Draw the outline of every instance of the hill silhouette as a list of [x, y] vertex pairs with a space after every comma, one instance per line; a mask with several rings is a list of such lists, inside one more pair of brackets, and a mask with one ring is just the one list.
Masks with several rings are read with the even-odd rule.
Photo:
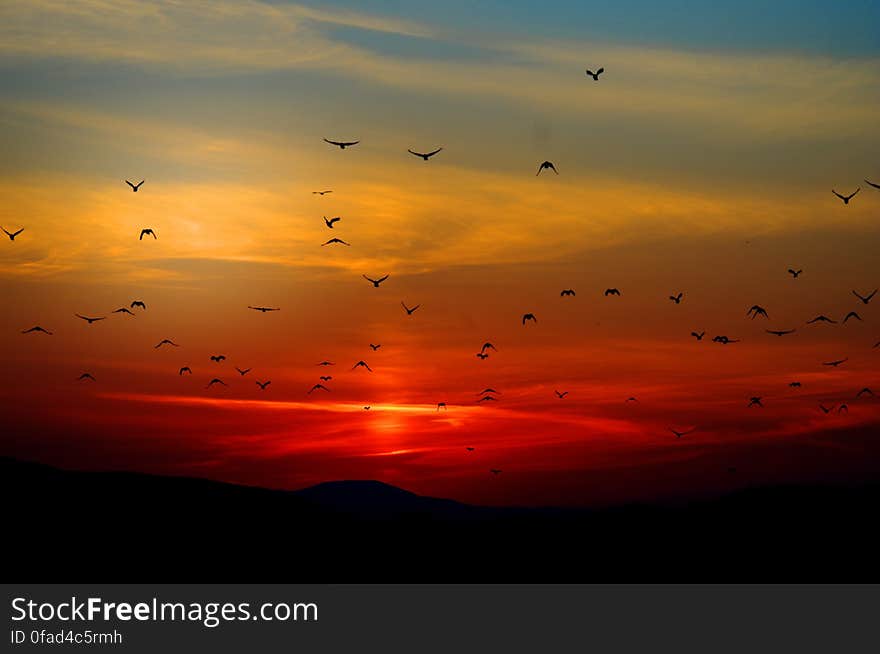
[[333, 481], [297, 491], [272, 490], [199, 479], [120, 472], [76, 472], [0, 457], [0, 468], [10, 576], [22, 581], [208, 581], [386, 582], [623, 582], [876, 581], [878, 540], [871, 522], [880, 498], [880, 485], [756, 488], [690, 504], [627, 506], [597, 510], [489, 508], [423, 496], [376, 481]]

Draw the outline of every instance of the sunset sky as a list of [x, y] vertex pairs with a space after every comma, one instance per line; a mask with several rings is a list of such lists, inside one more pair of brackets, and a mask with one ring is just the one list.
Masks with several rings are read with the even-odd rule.
[[[880, 381], [880, 296], [867, 305], [856, 299], [880, 286], [880, 192], [863, 181], [880, 182], [880, 5], [871, 1], [833, 2], [500, 2], [179, 2], [38, 0], [0, 3], [0, 226], [21, 235], [0, 241], [2, 453], [70, 468], [137, 470], [291, 489], [335, 479], [377, 479], [425, 494], [487, 504], [592, 504], [698, 495], [744, 486], [799, 481], [877, 479], [880, 474], [880, 400], [855, 393]], [[805, 325], [821, 313], [839, 322], [852, 309], [864, 320]], [[135, 300], [148, 306], [133, 317], [110, 312]], [[482, 362], [474, 355], [487, 340], [499, 349]], [[487, 386], [500, 391], [497, 402], [476, 403]], [[444, 149], [427, 163], [406, 152]], [[823, 414], [818, 404], [848, 406], [848, 413]], [[754, 303], [767, 309], [769, 320], [745, 315]], [[323, 138], [361, 142], [342, 152]], [[323, 374], [331, 391], [306, 394]], [[862, 188], [847, 206], [830, 192], [850, 193]], [[248, 304], [282, 308], [271, 314], [247, 310]], [[89, 326], [73, 314], [108, 317]], [[717, 334], [741, 341], [725, 346], [710, 341]], [[390, 278], [375, 289], [361, 275]], [[159, 239], [137, 239], [142, 228], [152, 228]], [[20, 333], [37, 324], [55, 335]], [[135, 195], [123, 181], [147, 180]], [[747, 408], [751, 396], [762, 396], [764, 408]], [[559, 170], [534, 174], [545, 159]], [[698, 429], [679, 440], [668, 429]], [[597, 83], [583, 71], [605, 67]], [[780, 339], [764, 329], [796, 329]], [[332, 236], [352, 244], [321, 247]], [[321, 217], [342, 217], [331, 231]], [[181, 347], [153, 347], [166, 337]], [[216, 376], [229, 386], [204, 388]], [[421, 307], [408, 317], [400, 302]], [[361, 359], [374, 370], [351, 369]], [[847, 358], [837, 369], [822, 363]]]

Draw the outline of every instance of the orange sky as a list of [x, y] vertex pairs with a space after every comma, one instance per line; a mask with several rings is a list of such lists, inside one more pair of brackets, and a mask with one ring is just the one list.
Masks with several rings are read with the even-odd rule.
[[[879, 391], [877, 301], [864, 305], [851, 294], [878, 287], [880, 194], [861, 179], [880, 179], [876, 165], [878, 60], [792, 52], [726, 52], [620, 42], [517, 40], [495, 33], [469, 64], [436, 53], [449, 35], [410, 17], [228, 2], [196, 26], [180, 5], [149, 4], [137, 34], [99, 4], [7, 6], [0, 14], [13, 29], [1, 54], [0, 135], [9, 155], [0, 165], [0, 226], [25, 232], [0, 244], [3, 453], [70, 467], [152, 471], [292, 488], [331, 479], [375, 478], [423, 493], [483, 503], [588, 504], [705, 493], [758, 483], [876, 477], [880, 400], [855, 394], [866, 385]], [[384, 39], [415, 38], [426, 53], [417, 58], [347, 44], [340, 26]], [[584, 77], [582, 64], [600, 53], [609, 70], [598, 84]], [[864, 320], [835, 325], [805, 325], [819, 313], [839, 320], [852, 309]], [[265, 36], [263, 54], [246, 50], [250, 28]], [[324, 137], [363, 140], [344, 152], [321, 142]], [[148, 305], [134, 317], [110, 312], [137, 299]], [[427, 164], [405, 152], [445, 147]], [[823, 415], [818, 404], [848, 404], [849, 413]], [[293, 45], [272, 27], [281, 19], [299, 39]], [[830, 192], [863, 189], [847, 207]], [[561, 174], [534, 174], [543, 159], [553, 160]], [[476, 403], [485, 387], [499, 389], [498, 402]], [[499, 348], [482, 362], [474, 355], [486, 340]], [[306, 393], [323, 373], [332, 392]], [[754, 303], [766, 307], [770, 320], [745, 315]], [[66, 38], [52, 38], [56, 20], [67, 21]], [[723, 346], [709, 341], [720, 333], [742, 342]], [[376, 290], [361, 275], [391, 277]], [[278, 313], [249, 312], [247, 305], [282, 307]], [[55, 335], [19, 333], [38, 323]], [[73, 315], [110, 316], [90, 326]], [[754, 394], [764, 398], [765, 408], [745, 408]], [[144, 227], [154, 228], [159, 240], [137, 238]], [[352, 246], [320, 246], [335, 235]], [[148, 180], [136, 195], [124, 181]], [[764, 329], [798, 329], [779, 339]], [[678, 440], [668, 428], [698, 430]], [[538, 324], [520, 324], [525, 312], [535, 313]], [[620, 288], [621, 298], [603, 297], [606, 287]], [[342, 216], [331, 231], [321, 216]], [[182, 347], [154, 349], [166, 337]], [[375, 372], [350, 368], [363, 358]], [[837, 370], [821, 363], [849, 357]], [[408, 317], [399, 302], [421, 307]], [[229, 386], [205, 389], [214, 376]], [[75, 381], [88, 370], [96, 383]], [[701, 343], [688, 334], [707, 330]], [[796, 281], [785, 270], [804, 269]]]

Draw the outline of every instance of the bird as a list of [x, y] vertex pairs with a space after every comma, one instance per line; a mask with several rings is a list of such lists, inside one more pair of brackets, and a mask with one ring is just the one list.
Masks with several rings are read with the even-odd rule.
[[467, 450], [465, 451], [472, 452], [476, 449], [474, 447], [468, 446], [464, 448]]
[[478, 352], [477, 354], [476, 352], [476, 357], [482, 360], [488, 359], [490, 355], [482, 352]]
[[537, 323], [537, 320], [534, 314], [530, 313], [527, 313], [522, 315], [522, 325], [525, 325], [527, 321], [531, 320], [532, 321], [536, 323]]
[[437, 403], [437, 409], [438, 413], [441, 407], [445, 410], [447, 410], [447, 407], [446, 402], [441, 402]]
[[250, 306], [250, 305], [246, 308], [264, 313], [268, 312], [279, 311], [281, 308], [276, 308], [257, 306]]
[[638, 402], [638, 399], [636, 398], [631, 396], [625, 400], [625, 403], [634, 402]]
[[839, 414], [844, 411], [848, 413], [848, 405], [844, 403], [843, 403], [838, 407], [837, 412]]
[[567, 395], [569, 393], [568, 391], [560, 392], [556, 389], [554, 392], [559, 399], [564, 399]]
[[179, 369], [179, 376], [181, 376], [185, 373], [192, 374], [192, 369], [188, 366], [184, 366]]
[[762, 403], [762, 398], [757, 396], [755, 396], [750, 398], [747, 408], [749, 408], [753, 406], [758, 406], [764, 409], [764, 405]]
[[321, 245], [324, 246], [329, 245], [337, 243], [348, 246], [352, 245], [351, 244], [341, 239], [335, 237], [330, 239]]
[[371, 406], [364, 406], [363, 409], [369, 411], [371, 408]]
[[604, 291], [604, 296], [607, 297], [613, 295], [620, 296], [621, 292], [616, 288], [609, 288]]
[[497, 348], [490, 342], [486, 342], [482, 345], [481, 350], [481, 352], [485, 352], [485, 350], [490, 349], [497, 352]]
[[565, 289], [560, 292], [560, 296], [575, 296], [576, 294], [574, 290], [572, 289]]
[[127, 179], [125, 180], [126, 184], [130, 186], [133, 192], [137, 192], [142, 184], [143, 184], [145, 180], [141, 180], [138, 184], [134, 184]]
[[794, 388], [801, 388], [802, 384], [798, 381], [794, 381], [789, 383], [789, 387]]
[[672, 428], [667, 428], [677, 437], [675, 438], [680, 438], [695, 431], [696, 431], [696, 427], [686, 431], [678, 431]]
[[862, 389], [856, 394], [857, 399], [863, 395], [863, 394], [868, 395], [875, 398], [875, 394], [870, 388], [866, 387]]
[[374, 287], [379, 288], [379, 286], [383, 281], [387, 280], [390, 275], [386, 275], [378, 279], [374, 279], [370, 278], [365, 275], [363, 275], [364, 278], [371, 282], [374, 286]]
[[600, 67], [595, 73], [587, 68], [585, 72], [587, 76], [591, 77], [595, 81], [599, 81], [599, 76], [605, 71], [604, 67]]
[[795, 332], [797, 329], [790, 329], [788, 330], [764, 330], [769, 334], [780, 336], [787, 335]]
[[323, 375], [318, 378], [322, 381], [329, 381], [333, 379], [334, 378], [330, 375]]
[[878, 189], [880, 189], [880, 184], [875, 183], [871, 182], [866, 179], [862, 180], [865, 181], [868, 185]]
[[143, 310], [146, 310], [146, 305], [143, 301], [135, 300], [130, 305], [131, 308], [139, 307]]
[[490, 473], [497, 476], [503, 472], [501, 469], [496, 469], [492, 468], [494, 469], [490, 469]]
[[360, 359], [352, 368], [352, 370], [357, 369], [355, 368], [361, 367], [365, 368], [370, 372], [372, 372], [372, 370], [368, 364], [364, 361]]
[[409, 153], [415, 156], [420, 157], [427, 162], [429, 159], [431, 157], [442, 151], [443, 147], [441, 147], [427, 153], [422, 153], [418, 152], [408, 149]]
[[501, 393], [492, 388], [487, 388], [485, 389], [479, 393], [476, 394], [479, 395], [484, 395], [492, 393], [496, 394], [500, 394]]
[[376, 344], [370, 343], [369, 346], [374, 352], [378, 350], [381, 346], [381, 344]]
[[235, 369], [241, 376], [245, 376], [247, 373], [251, 371], [251, 367], [243, 370], [239, 368], [236, 365]]
[[676, 304], [680, 304], [681, 301], [684, 293], [680, 292], [675, 296], [671, 295], [668, 298]]
[[103, 320], [107, 317], [89, 317], [76, 313], [75, 316], [83, 320], [88, 322], [90, 325], [98, 321]]
[[312, 191], [312, 194], [317, 194], [322, 196], [326, 194], [334, 192], [331, 190], [325, 190], [323, 191]]
[[859, 320], [860, 321], [862, 321], [862, 319], [857, 312], [853, 311], [848, 312], [842, 321], [845, 325], [850, 318], [855, 318]]
[[837, 321], [831, 319], [824, 315], [820, 315], [810, 320], [805, 324], [812, 324], [818, 322], [825, 322], [833, 324], [837, 324]]
[[329, 392], [331, 391], [327, 387], [322, 384], [315, 384], [308, 392], [307, 394], [311, 394], [313, 391], [318, 390], [323, 390]]
[[87, 372], [83, 373], [78, 377], [77, 381], [96, 381], [94, 377], [90, 374], [90, 373]]
[[112, 313], [124, 313], [133, 316], [135, 315], [130, 309], [123, 307], [113, 311]]
[[333, 224], [341, 220], [341, 217], [339, 216], [328, 219], [326, 216], [322, 216], [325, 223], [328, 228], [333, 229]]
[[843, 201], [846, 206], [849, 202], [860, 190], [860, 186], [856, 191], [851, 194], [847, 196], [842, 195], [834, 190], [832, 188], [832, 193]]
[[878, 291], [878, 289], [874, 289], [869, 295], [863, 296], [858, 293], [854, 290], [852, 292], [858, 299], [862, 301], [862, 303], [867, 305]]
[[549, 161], [543, 161], [539, 166], [536, 176], [540, 174], [543, 170], [548, 169], [552, 170], [556, 174], [558, 175], [558, 172], [553, 163]]
[[147, 235], [149, 236], [153, 236], [154, 240], [158, 239], [157, 238], [156, 234], [152, 228], [143, 228], [140, 233], [139, 240], [143, 240], [144, 236]]
[[322, 366], [329, 366], [336, 365], [334, 364], [336, 363], [325, 360], [315, 365]]
[[713, 337], [712, 341], [719, 343], [723, 345], [740, 342], [737, 340], [731, 339], [724, 335], [721, 335]]
[[153, 347], [157, 349], [159, 348], [163, 345], [167, 344], [175, 347], [179, 347], [179, 345], [168, 339], [163, 339], [163, 340], [158, 343], [158, 344]]
[[758, 305], [754, 305], [748, 310], [747, 315], [751, 316], [752, 319], [754, 319], [759, 315], [761, 315], [768, 319], [770, 318], [766, 310], [762, 307]]
[[351, 147], [358, 144], [360, 141], [347, 142], [335, 141], [324, 138], [323, 140], [327, 143], [338, 147], [343, 150], [347, 147]]
[[828, 362], [824, 362], [823, 364], [824, 366], [833, 367], [835, 368], [839, 366], [845, 362], [848, 361], [848, 358], [843, 358], [845, 359], [836, 360]]
[[412, 315], [420, 306], [420, 304], [414, 306], [414, 307], [410, 308], [402, 301], [401, 300], [401, 304], [405, 311], [406, 311], [407, 315]]
[[789, 268], [787, 273], [791, 274], [794, 279], [797, 279], [802, 272], [803, 272], [801, 268], [796, 271], [790, 268]]
[[219, 355], [211, 355], [209, 359], [217, 363], [221, 363], [222, 361], [226, 360], [226, 356], [221, 354]]
[[476, 402], [493, 401], [498, 401], [498, 399], [490, 395], [485, 395], [485, 396], [481, 398]]
[[220, 379], [218, 378], [213, 378], [208, 384], [205, 388], [211, 388], [214, 384], [218, 384], [218, 383], [224, 386], [228, 385]]
[[271, 384], [271, 380], [268, 380], [264, 382], [257, 381], [254, 383], [259, 386], [261, 390], [265, 390], [267, 386]]
[[5, 234], [9, 237], [10, 241], [14, 241], [16, 237], [17, 236], [24, 231], [24, 228], [21, 228], [14, 232], [10, 232], [8, 231], [4, 228], [0, 228]]
[[832, 406], [828, 408], [827, 408], [822, 404], [820, 402], [819, 407], [820, 409], [823, 413], [828, 414], [834, 409], [835, 405], [832, 404]]
[[704, 331], [698, 333], [698, 332], [693, 331], [689, 334], [692, 336], [698, 341], [702, 340], [706, 332]]
[[872, 349], [876, 349], [876, 348], [880, 347], [880, 341], [878, 341], [872, 348]]

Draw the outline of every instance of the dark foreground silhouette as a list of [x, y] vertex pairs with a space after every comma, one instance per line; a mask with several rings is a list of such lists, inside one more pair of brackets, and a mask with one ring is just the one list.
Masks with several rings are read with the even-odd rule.
[[277, 491], [198, 479], [115, 472], [73, 472], [0, 457], [9, 581], [171, 582], [683, 582], [878, 581], [878, 540], [874, 528], [880, 485], [840, 486], [794, 486], [744, 490], [722, 498], [684, 505], [632, 506], [601, 510], [485, 508], [421, 496], [375, 481], [331, 482], [298, 491]]

